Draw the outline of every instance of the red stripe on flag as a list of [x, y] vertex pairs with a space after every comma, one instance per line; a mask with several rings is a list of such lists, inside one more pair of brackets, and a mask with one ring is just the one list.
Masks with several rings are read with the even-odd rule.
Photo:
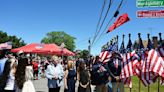
[[104, 51], [99, 54], [100, 62], [106, 63], [107, 62], [108, 62], [111, 55], [110, 52], [106, 51]]

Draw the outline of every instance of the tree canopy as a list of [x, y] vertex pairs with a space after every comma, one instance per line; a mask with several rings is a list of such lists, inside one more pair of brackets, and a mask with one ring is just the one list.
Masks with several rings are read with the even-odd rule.
[[22, 38], [19, 38], [15, 36], [11, 36], [6, 33], [7, 32], [0, 31], [0, 35], [1, 39], [0, 38], [0, 43], [3, 43], [11, 41], [12, 43], [12, 47], [15, 48], [16, 48], [26, 45], [24, 41], [23, 42]]
[[70, 50], [70, 51], [74, 51], [75, 47], [75, 41], [74, 41], [76, 38], [72, 36], [71, 36], [63, 31], [51, 31], [53, 32], [49, 32], [46, 34], [46, 38], [45, 36], [41, 41], [41, 43], [54, 43], [58, 45], [58, 46], [62, 45], [60, 44], [64, 42], [65, 46], [65, 48], [66, 48]]
[[87, 50], [83, 50], [78, 53], [77, 54], [77, 58], [81, 58], [86, 59], [89, 57], [89, 51]]

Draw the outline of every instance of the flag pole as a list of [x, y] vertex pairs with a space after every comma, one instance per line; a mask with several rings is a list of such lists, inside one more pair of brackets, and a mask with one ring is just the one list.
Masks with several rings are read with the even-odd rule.
[[117, 52], [118, 50], [118, 38], [119, 36], [117, 34]]
[[[150, 85], [148, 83], [148, 92], [150, 92]], [[147, 34], [148, 40], [150, 39], [149, 36], [150, 38], [150, 34]]]
[[[124, 41], [125, 35], [123, 33], [123, 42], [124, 43]], [[124, 45], [123, 43], [123, 46], [124, 50], [125, 49]]]
[[[157, 49], [158, 45], [158, 37], [153, 36], [155, 37], [153, 37], [154, 49]], [[158, 74], [158, 91], [156, 92], [160, 92], [159, 83], [160, 85], [160, 79]]]
[[141, 83], [139, 78], [139, 92], [140, 92], [141, 86], [140, 88]]
[[[139, 41], [139, 47], [140, 45], [140, 37], [141, 33], [138, 33]], [[141, 86], [140, 88], [141, 83], [139, 78], [139, 92], [140, 92]], [[141, 78], [141, 75], [140, 76]]]
[[[162, 37], [162, 35], [161, 37], [162, 33], [159, 33], [159, 35], [160, 45], [163, 46]], [[160, 76], [158, 79], [158, 92], [160, 91], [160, 85], [159, 87], [160, 83]]]
[[160, 92], [160, 77], [158, 75], [158, 92]]
[[[129, 41], [131, 38], [131, 34], [129, 32]], [[130, 48], [130, 53], [131, 51], [131, 46]], [[131, 92], [131, 88], [130, 87], [130, 92]]]
[[[159, 33], [160, 45], [160, 46], [164, 46], [162, 39], [162, 35], [161, 37], [162, 33]], [[160, 78], [158, 78], [158, 86], [160, 83]], [[159, 87], [158, 89], [158, 92], [160, 91]]]
[[131, 46], [129, 47], [130, 49], [130, 53], [132, 50], [132, 46], [131, 38], [131, 34], [129, 32], [129, 40], [131, 44]]
[[162, 33], [159, 33], [160, 43], [161, 47], [163, 45], [162, 40], [162, 35], [161, 37]]

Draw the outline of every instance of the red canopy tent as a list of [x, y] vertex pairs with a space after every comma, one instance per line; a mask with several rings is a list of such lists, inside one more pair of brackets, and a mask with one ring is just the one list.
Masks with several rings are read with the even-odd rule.
[[11, 50], [11, 52], [17, 52], [22, 51], [26, 53], [31, 53], [35, 50], [41, 48], [42, 48], [42, 44], [32, 43], [33, 44], [28, 44], [28, 45], [17, 48]]
[[55, 44], [44, 44], [44, 47], [40, 49], [35, 50], [33, 51], [34, 53], [43, 54], [49, 54], [53, 53], [58, 55], [58, 53], [59, 55], [61, 51], [59, 47]]
[[63, 53], [69, 56], [75, 56], [75, 53], [74, 53], [69, 50], [65, 48], [64, 48], [63, 52], [65, 52]]
[[[69, 50], [65, 48], [63, 49], [64, 50], [60, 49], [60, 47], [55, 44], [45, 44], [46, 46], [45, 47], [47, 48], [40, 49], [35, 51], [36, 53], [45, 54], [43, 53], [47, 54], [51, 54], [62, 55], [62, 54], [66, 56], [75, 56], [75, 53], [74, 53]], [[53, 49], [56, 48], [58, 49]]]
[[62, 54], [66, 56], [74, 56], [75, 54], [67, 49], [66, 48], [62, 49], [64, 50], [60, 49], [60, 47], [55, 44], [41, 44], [33, 43], [28, 45], [18, 48], [10, 50], [13, 52], [15, 52], [22, 51], [26, 53], [30, 53], [45, 54], [49, 54], [62, 55]]

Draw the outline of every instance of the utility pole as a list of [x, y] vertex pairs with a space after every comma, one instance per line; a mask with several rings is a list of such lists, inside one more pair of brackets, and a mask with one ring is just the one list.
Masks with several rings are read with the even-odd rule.
[[89, 62], [88, 60], [89, 64], [89, 72], [91, 69], [91, 44], [90, 37], [88, 41], [89, 45], [88, 48], [89, 54], [89, 58], [88, 56]]
[[90, 57], [91, 51], [91, 44], [90, 37], [88, 41], [89, 45], [88, 47], [89, 55]]

